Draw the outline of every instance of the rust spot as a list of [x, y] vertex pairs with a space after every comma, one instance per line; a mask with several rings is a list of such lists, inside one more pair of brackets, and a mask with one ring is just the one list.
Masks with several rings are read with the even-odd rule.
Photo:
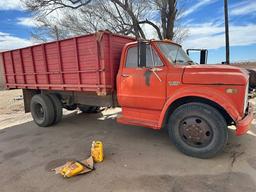
[[144, 74], [145, 82], [147, 86], [150, 86], [150, 80], [152, 73], [151, 71], [147, 70], [146, 70]]

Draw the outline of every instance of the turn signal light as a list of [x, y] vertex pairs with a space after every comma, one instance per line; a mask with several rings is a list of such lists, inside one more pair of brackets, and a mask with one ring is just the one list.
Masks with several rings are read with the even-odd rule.
[[231, 94], [235, 94], [239, 91], [235, 88], [228, 88], [227, 90], [226, 88], [226, 93]]

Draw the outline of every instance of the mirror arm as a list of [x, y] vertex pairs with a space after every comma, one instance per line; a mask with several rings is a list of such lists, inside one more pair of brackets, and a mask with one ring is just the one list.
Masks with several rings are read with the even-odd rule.
[[162, 81], [162, 80], [157, 73], [158, 70], [155, 70], [158, 68], [153, 68], [149, 70], [153, 72], [153, 73], [157, 78], [161, 83]]

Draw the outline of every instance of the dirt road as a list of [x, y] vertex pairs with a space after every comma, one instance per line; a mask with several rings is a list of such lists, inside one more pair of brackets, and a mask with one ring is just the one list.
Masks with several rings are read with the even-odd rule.
[[31, 115], [29, 114], [25, 114], [24, 111], [22, 95], [22, 90], [18, 89], [14, 90], [1, 90], [0, 93], [0, 130], [4, 128], [16, 125], [27, 122], [32, 120]]
[[[76, 111], [66, 116], [61, 123], [50, 128], [40, 128], [30, 121], [25, 123], [0, 130], [0, 168], [1, 172], [0, 187], [0, 192], [55, 192], [59, 191], [66, 192], [115, 191], [119, 192], [128, 191], [148, 192], [152, 191], [195, 192], [202, 192], [206, 191], [213, 192], [254, 192], [256, 188], [256, 129], [255, 125], [247, 135], [240, 137], [236, 137], [233, 130], [229, 131], [230, 140], [223, 153], [214, 159], [202, 160], [189, 157], [178, 152], [170, 141], [165, 131], [156, 131], [141, 127], [128, 126], [117, 124], [114, 119], [119, 109], [105, 111], [101, 114], [77, 114]], [[68, 179], [64, 179], [58, 175], [54, 175], [50, 170], [70, 159], [84, 159], [89, 155], [90, 145], [93, 140], [103, 140], [105, 149], [105, 158], [104, 162], [96, 165], [96, 170], [90, 174]]]

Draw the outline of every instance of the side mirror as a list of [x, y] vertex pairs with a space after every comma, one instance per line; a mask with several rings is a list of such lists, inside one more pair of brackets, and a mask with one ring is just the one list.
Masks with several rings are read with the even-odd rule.
[[208, 50], [204, 49], [203, 48], [200, 52], [200, 64], [207, 64], [208, 54]]
[[146, 53], [147, 43], [149, 42], [141, 40], [138, 42], [138, 67], [142, 68], [145, 67], [146, 67]]
[[208, 56], [208, 50], [206, 49], [187, 49], [187, 54], [190, 55], [190, 52], [200, 52], [200, 64], [207, 64]]

